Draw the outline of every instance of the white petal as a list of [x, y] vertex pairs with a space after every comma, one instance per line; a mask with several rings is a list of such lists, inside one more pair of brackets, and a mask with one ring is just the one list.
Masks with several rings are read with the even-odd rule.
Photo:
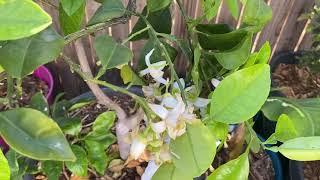
[[221, 143], [221, 141], [216, 141], [216, 147], [220, 147], [219, 146]]
[[174, 126], [176, 126], [176, 124], [178, 120], [179, 117], [184, 113], [185, 109], [185, 105], [181, 97], [182, 96], [177, 96], [177, 100], [178, 102], [174, 109], [173, 109], [170, 111], [169, 111], [166, 121], [169, 125]]
[[176, 107], [178, 102], [175, 98], [170, 95], [166, 95], [163, 97], [162, 104], [162, 105], [166, 106], [164, 107], [172, 108]]
[[[185, 82], [183, 78], [180, 78], [179, 80], [184, 90], [185, 86]], [[173, 87], [173, 88], [178, 89], [180, 89], [178, 83], [179, 82], [174, 82]]]
[[154, 89], [152, 87], [148, 86], [143, 86], [142, 89], [143, 92], [146, 97], [150, 97], [154, 95]]
[[218, 87], [218, 86], [220, 82], [218, 79], [213, 78], [211, 81], [211, 82], [214, 87]]
[[151, 180], [153, 176], [156, 172], [160, 166], [158, 165], [153, 161], [149, 161], [149, 162], [144, 172], [141, 177], [141, 180]]
[[138, 159], [140, 156], [144, 151], [146, 147], [146, 144], [142, 142], [142, 141], [138, 139], [134, 139], [131, 145], [130, 150], [130, 154], [134, 159]]
[[165, 85], [168, 84], [168, 81], [161, 77], [159, 78], [155, 78], [156, 83], [157, 82]]
[[149, 72], [151, 76], [155, 79], [160, 78], [162, 78], [164, 73], [163, 71], [154, 69], [150, 69], [150, 72]]
[[166, 119], [168, 115], [168, 110], [162, 106], [160, 105], [154, 104], [150, 104], [149, 102], [149, 108], [150, 106], [151, 110], [155, 112], [157, 116], [158, 115], [161, 119]]
[[147, 66], [150, 66], [151, 65], [150, 60], [150, 58], [153, 53], [155, 49], [152, 49], [145, 57], [145, 61]]
[[211, 101], [209, 99], [201, 98], [197, 98], [195, 102], [193, 103], [195, 107], [200, 108], [206, 107], [209, 103]]
[[150, 71], [147, 67], [147, 69], [145, 69], [139, 72], [140, 76], [145, 76], [145, 75], [150, 73]]
[[163, 70], [166, 65], [166, 61], [161, 61], [154, 63], [150, 65], [150, 68], [159, 70]]
[[151, 123], [151, 127], [153, 131], [159, 134], [165, 131], [166, 129], [166, 125], [164, 121], [162, 121], [155, 123]]

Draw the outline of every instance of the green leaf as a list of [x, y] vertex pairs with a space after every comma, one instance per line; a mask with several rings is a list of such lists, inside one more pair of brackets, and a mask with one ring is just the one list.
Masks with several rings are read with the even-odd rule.
[[320, 135], [320, 114], [319, 110], [320, 106], [320, 98], [302, 99], [297, 100], [293, 99], [284, 98], [278, 97], [270, 97], [267, 101], [262, 108], [264, 115], [270, 120], [276, 121], [282, 114], [286, 114], [290, 119], [295, 126], [296, 130], [300, 136], [316, 136]]
[[204, 13], [208, 21], [210, 21], [216, 16], [220, 5], [222, 1], [223, 0], [201, 0]]
[[[154, 41], [151, 39], [149, 39], [145, 44], [140, 53], [140, 56], [137, 70], [142, 70], [146, 68], [147, 68], [147, 66], [145, 60], [145, 56], [153, 49], [155, 49], [153, 53], [150, 58], [150, 62], [153, 63], [159, 62], [159, 61], [163, 60], [163, 55], [162, 57], [161, 51], [156, 45], [155, 47]], [[170, 56], [171, 61], [174, 62], [178, 54], [177, 50], [169, 44], [164, 41], [162, 41], [163, 44], [168, 52]]]
[[281, 142], [284, 142], [291, 139], [297, 138], [299, 135], [299, 133], [296, 128], [294, 123], [287, 115], [283, 114], [279, 117], [276, 127], [275, 134], [277, 140]]
[[215, 90], [212, 95], [211, 104], [210, 115], [213, 120], [229, 124], [233, 124], [243, 122], [253, 117], [260, 109], [266, 100], [269, 94], [271, 81], [270, 78], [270, 69], [269, 65], [264, 64], [260, 64], [249, 67], [236, 72], [223, 79], [219, 85]]
[[161, 165], [154, 175], [153, 174], [152, 180], [191, 180], [193, 179], [192, 175], [191, 177], [186, 175], [187, 174], [183, 171], [181, 171], [174, 166], [174, 164], [170, 163], [165, 163]]
[[127, 63], [133, 58], [133, 54], [129, 48], [114, 41], [112, 37], [106, 35], [102, 35], [95, 38], [95, 42], [94, 44], [97, 55], [99, 59], [100, 60], [104, 70], [110, 69]]
[[103, 3], [98, 9], [90, 20], [89, 19], [88, 25], [93, 25], [99, 23], [105, 22], [111, 20], [111, 19], [123, 16], [125, 12], [125, 8], [122, 3], [121, 0], [104, 0]]
[[271, 47], [269, 43], [270, 42], [266, 42], [261, 48], [259, 51], [260, 52], [256, 52], [250, 55], [247, 61], [242, 67], [242, 68], [246, 68], [251, 66], [255, 64], [268, 64], [268, 62], [271, 56]]
[[201, 55], [201, 51], [199, 45], [195, 48], [194, 53], [194, 62], [191, 73], [192, 79], [192, 80], [194, 83], [196, 87], [198, 92], [201, 92], [202, 82], [200, 79], [199, 70], [199, 66]]
[[272, 9], [266, 4], [264, 0], [241, 0], [246, 2], [242, 4], [246, 5], [245, 6], [245, 8], [243, 16], [243, 24], [252, 27], [254, 32], [257, 32], [263, 29], [263, 28], [272, 18]]
[[0, 179], [3, 180], [10, 180], [10, 170], [7, 159], [6, 159], [1, 150], [0, 151], [0, 170], [1, 168], [0, 175]]
[[87, 176], [88, 166], [88, 161], [86, 151], [81, 147], [76, 145], [72, 145], [72, 150], [77, 156], [77, 160], [74, 162], [67, 162], [65, 163], [67, 168], [73, 173], [78, 176]]
[[[59, 11], [59, 20], [60, 26], [65, 35], [67, 35], [77, 31], [81, 28], [85, 14], [85, 5], [83, 2], [80, 6], [73, 14], [69, 15], [61, 5], [60, 4]], [[70, 1], [75, 1], [73, 0], [67, 0]]]
[[236, 19], [238, 19], [239, 15], [239, 7], [238, 0], [228, 0], [226, 1], [230, 12], [231, 12], [232, 16]]
[[61, 6], [68, 16], [72, 16], [77, 10], [85, 4], [85, 0], [60, 0], [60, 6]]
[[283, 143], [278, 149], [280, 153], [284, 155], [286, 157], [292, 160], [303, 161], [311, 161], [320, 160], [320, 136], [315, 136], [311, 137], [303, 137], [292, 139]]
[[68, 110], [69, 112], [72, 111], [82, 108], [92, 103], [94, 101], [86, 101], [82, 102], [77, 102], [77, 103], [72, 105]]
[[43, 171], [46, 175], [48, 179], [57, 180], [58, 180], [62, 172], [63, 168], [63, 164], [62, 162], [52, 161], [45, 161], [41, 163], [41, 166]]
[[161, 10], [167, 7], [171, 4], [171, 0], [160, 0], [162, 1], [156, 0], [147, 0], [147, 5], [149, 12], [153, 12]]
[[207, 170], [210, 166], [213, 161], [216, 151], [216, 141], [215, 137], [211, 134], [210, 130], [199, 121], [187, 126], [186, 133], [170, 143], [170, 150], [177, 156], [173, 156], [173, 161], [176, 168], [180, 171], [184, 172], [185, 175], [191, 177], [195, 177], [199, 176]]
[[141, 85], [139, 86], [145, 85], [144, 81], [133, 71], [129, 65], [126, 65], [122, 66], [120, 73], [122, 79], [124, 83], [125, 84], [130, 83], [130, 85]]
[[14, 150], [10, 149], [6, 154], [6, 159], [7, 157], [8, 164], [10, 168], [10, 179], [18, 180], [22, 180], [22, 178], [24, 174], [25, 173], [23, 169], [19, 167], [18, 159], [17, 158], [17, 154]]
[[[147, 13], [147, 8], [146, 6], [143, 10], [142, 15], [147, 16], [147, 19], [156, 32], [160, 33], [171, 34], [172, 21], [171, 14], [169, 7], [161, 10], [159, 11]], [[137, 22], [133, 28], [131, 33], [129, 36], [147, 27], [143, 19], [139, 18]], [[149, 37], [148, 32], [145, 32], [138, 35], [131, 39], [131, 41], [134, 41], [144, 39], [148, 39]]]
[[87, 140], [85, 141], [86, 147], [86, 149], [88, 153], [88, 159], [90, 163], [90, 166], [94, 167], [97, 172], [102, 175], [104, 175], [106, 168], [108, 164], [108, 158], [106, 154], [106, 147], [110, 146], [108, 145], [110, 144], [103, 144], [100, 142], [99, 142]]
[[7, 40], [14, 40], [27, 37], [36, 34], [41, 31], [48, 27], [52, 22], [51, 17], [44, 11], [36, 3], [31, 0], [0, 0], [0, 25], [1, 23], [0, 30], [0, 41]]
[[34, 159], [41, 160], [69, 161], [75, 160], [75, 157], [70, 148], [68, 143], [58, 125], [51, 119], [39, 111], [33, 109], [25, 108], [19, 108], [11, 110], [8, 111], [0, 112], [0, 134], [13, 149], [23, 155]]
[[228, 133], [229, 127], [227, 124], [219, 122], [213, 121], [211, 121], [206, 124], [206, 125], [210, 131], [215, 136], [217, 140], [219, 140], [223, 142], [226, 141]]
[[231, 50], [215, 53], [213, 53], [215, 57], [218, 61], [225, 69], [232, 70], [237, 68], [246, 62], [250, 54], [252, 40], [252, 36], [250, 35], [248, 35], [242, 42], [232, 49]]
[[61, 119], [56, 119], [58, 120], [57, 122], [65, 134], [72, 135], [72, 136], [76, 136], [80, 133], [82, 128], [81, 119], [79, 118], [59, 118]]
[[4, 72], [4, 70], [0, 64], [0, 73]]
[[63, 38], [56, 33], [52, 28], [49, 28], [31, 37], [18, 40], [14, 41], [9, 41], [4, 47], [0, 48], [0, 63], [7, 73], [13, 77], [17, 78], [21, 78], [29, 74], [41, 65], [42, 65], [54, 60], [58, 57], [63, 48], [64, 44]]
[[111, 127], [113, 127], [116, 116], [115, 112], [111, 111], [100, 114], [98, 117], [97, 117], [93, 125], [92, 130], [91, 132], [86, 135], [85, 140], [97, 141], [105, 145], [105, 148], [108, 148], [107, 147], [115, 142], [116, 138], [110, 131]]
[[245, 152], [236, 159], [230, 161], [225, 164], [222, 165], [212, 173], [207, 179], [210, 180], [228, 180], [226, 179], [235, 180], [246, 180], [248, 179], [249, 171], [249, 165], [248, 152]]
[[48, 103], [46, 99], [42, 93], [39, 92], [32, 96], [32, 97], [30, 101], [30, 106], [33, 110], [34, 109], [38, 110], [47, 115], [49, 115], [49, 107]]

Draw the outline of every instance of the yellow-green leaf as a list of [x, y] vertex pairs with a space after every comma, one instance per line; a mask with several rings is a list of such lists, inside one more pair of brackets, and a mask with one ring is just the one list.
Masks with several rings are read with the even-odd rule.
[[3, 180], [10, 180], [10, 171], [7, 159], [6, 159], [1, 150], [0, 151], [0, 179]]

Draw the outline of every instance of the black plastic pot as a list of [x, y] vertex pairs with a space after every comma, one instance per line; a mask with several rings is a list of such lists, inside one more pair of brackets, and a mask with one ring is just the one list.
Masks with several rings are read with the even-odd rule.
[[[282, 163], [283, 164], [284, 176], [286, 180], [302, 180], [304, 179], [303, 172], [303, 162], [293, 161], [288, 159], [281, 155], [279, 155]], [[270, 63], [271, 70], [272, 74], [280, 64], [298, 64], [299, 62], [299, 57], [301, 57], [302, 56], [304, 52], [283, 52], [278, 54], [273, 57]], [[254, 128], [262, 137], [266, 139], [275, 131], [276, 123], [267, 119], [265, 116], [263, 116], [262, 112], [259, 112], [256, 117], [256, 122]], [[284, 96], [281, 92], [275, 91], [277, 92], [271, 92], [269, 96], [273, 96], [284, 97]], [[276, 87], [273, 81], [272, 82], [272, 87]]]

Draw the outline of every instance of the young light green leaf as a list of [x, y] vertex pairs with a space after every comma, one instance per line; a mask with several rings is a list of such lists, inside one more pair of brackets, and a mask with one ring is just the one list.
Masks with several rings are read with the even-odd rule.
[[303, 161], [311, 161], [320, 160], [320, 136], [315, 136], [311, 137], [301, 137], [289, 140], [285, 142], [279, 147], [278, 148], [279, 152], [285, 156], [286, 157], [292, 160]]
[[129, 48], [114, 41], [112, 37], [106, 35], [102, 35], [95, 38], [95, 40], [94, 47], [103, 67], [101, 67], [105, 70], [113, 68], [127, 63], [133, 58], [133, 54]]
[[76, 136], [80, 133], [82, 128], [81, 119], [79, 118], [59, 118], [61, 119], [56, 119], [57, 122], [65, 134], [72, 135], [72, 136]]
[[299, 137], [299, 133], [296, 128], [294, 123], [287, 115], [283, 114], [279, 117], [279, 118], [277, 122], [275, 133], [276, 139], [281, 142], [284, 142], [288, 140], [293, 139], [297, 137]]
[[45, 64], [53, 60], [58, 57], [63, 48], [64, 44], [63, 38], [55, 32], [52, 28], [49, 28], [31, 37], [18, 40], [14, 41], [9, 41], [4, 47], [0, 48], [0, 63], [7, 73], [13, 77], [17, 78], [21, 78], [29, 74], [41, 65]]
[[133, 85], [145, 85], [144, 81], [133, 71], [129, 65], [125, 65], [121, 67], [120, 73], [121, 77], [124, 83], [125, 84], [131, 83], [129, 84]]
[[90, 163], [90, 166], [94, 167], [97, 172], [102, 175], [104, 175], [106, 168], [108, 164], [108, 158], [106, 154], [106, 147], [109, 146], [109, 142], [108, 144], [103, 144], [100, 142], [99, 142], [87, 140], [85, 141], [86, 147], [86, 149], [88, 153], [88, 159]]
[[0, 64], [0, 73], [4, 72], [4, 70]]
[[81, 147], [76, 145], [74, 145], [71, 147], [73, 152], [77, 155], [77, 160], [74, 162], [66, 162], [66, 167], [73, 173], [78, 176], [83, 176], [81, 177], [87, 176], [88, 167], [88, 163], [87, 154], [85, 150]]
[[43, 171], [46, 175], [48, 179], [53, 179], [51, 180], [59, 179], [60, 176], [62, 172], [63, 168], [63, 164], [62, 162], [52, 161], [45, 161], [41, 163], [41, 166]]
[[162, 1], [156, 0], [147, 0], [147, 5], [149, 12], [153, 12], [158, 11], [167, 7], [170, 5], [172, 0], [160, 0]]
[[251, 66], [255, 64], [268, 64], [268, 62], [271, 56], [271, 47], [269, 43], [270, 42], [266, 42], [261, 48], [259, 51], [260, 52], [256, 52], [250, 55], [247, 61], [242, 67], [242, 68], [246, 68]]
[[223, 0], [201, 0], [204, 13], [208, 21], [210, 21], [216, 16], [220, 5], [222, 1]]
[[[78, 31], [81, 27], [82, 26], [85, 13], [85, 5], [83, 2], [78, 9], [70, 15], [66, 12], [64, 8], [60, 5], [59, 10], [59, 22], [62, 30], [65, 35], [71, 34], [72, 33]], [[73, 0], [67, 0], [70, 1], [75, 1]]]
[[269, 94], [270, 86], [271, 82], [270, 77], [270, 69], [269, 65], [264, 64], [260, 64], [249, 67], [236, 72], [230, 75], [223, 80], [215, 90], [212, 95], [210, 111], [210, 115], [213, 120], [224, 123], [230, 124], [234, 124], [238, 123], [243, 122], [253, 117], [260, 109], [266, 100]]
[[32, 97], [30, 101], [30, 107], [34, 109], [38, 110], [47, 115], [49, 115], [50, 111], [49, 113], [49, 107], [48, 103], [46, 99], [42, 93], [39, 92], [32, 96]]
[[[142, 15], [147, 16], [147, 19], [148, 21], [152, 26], [155, 30], [156, 32], [160, 33], [171, 34], [172, 21], [170, 9], [168, 6], [167, 8], [154, 12], [148, 13], [147, 6], [143, 9]], [[129, 36], [147, 27], [143, 19], [139, 18], [137, 22], [133, 28], [131, 33]], [[140, 39], [145, 39], [149, 38], [148, 32], [147, 31], [138, 35], [131, 39], [131, 41], [142, 40]]]
[[0, 170], [1, 168], [0, 175], [0, 179], [3, 180], [10, 180], [10, 170], [7, 159], [6, 159], [1, 150], [0, 151]]
[[36, 34], [41, 31], [48, 27], [52, 22], [51, 16], [41, 9], [41, 7], [31, 0], [0, 0], [0, 25], [1, 23], [0, 30], [0, 41], [7, 40], [14, 40], [27, 37]]
[[208, 175], [208, 180], [225, 180], [229, 179], [239, 180], [246, 180], [248, 179], [249, 171], [249, 165], [248, 152], [245, 152], [236, 159], [232, 160], [221, 166], [216, 169], [209, 177]]
[[228, 0], [226, 1], [230, 12], [231, 12], [231, 15], [236, 19], [238, 19], [239, 15], [239, 7], [238, 0]]
[[72, 16], [79, 8], [85, 4], [85, 0], [60, 0], [60, 7], [61, 5], [64, 11], [68, 16]]
[[206, 124], [206, 125], [211, 132], [216, 138], [216, 139], [221, 141], [224, 142], [227, 138], [229, 126], [227, 124], [215, 121], [211, 121]]
[[191, 177], [186, 175], [187, 174], [183, 172], [185, 171], [182, 171], [176, 168], [173, 163], [165, 163], [161, 165], [154, 175], [153, 174], [152, 180], [191, 180], [193, 179], [192, 175]]
[[75, 160], [75, 157], [69, 146], [69, 145], [62, 132], [56, 123], [51, 119], [39, 111], [33, 109], [25, 108], [20, 108], [11, 110], [0, 112], [0, 134], [13, 149], [23, 155], [34, 159], [41, 160], [69, 161]]
[[124, 15], [125, 11], [125, 8], [122, 3], [121, 0], [103, 0], [103, 3], [95, 13], [91, 19], [89, 20], [88, 25], [93, 25], [99, 23], [105, 22], [114, 18], [120, 17]]
[[246, 25], [251, 26], [253, 31], [256, 32], [260, 31], [271, 19], [272, 17], [272, 9], [266, 4], [264, 0], [243, 0], [243, 2], [245, 6], [245, 8], [243, 16], [243, 23]]
[[170, 150], [177, 156], [173, 156], [174, 165], [179, 171], [183, 171], [186, 176], [191, 177], [195, 177], [199, 176], [207, 170], [213, 161], [216, 151], [216, 140], [215, 138], [207, 127], [199, 121], [187, 126], [186, 133], [170, 143]]

